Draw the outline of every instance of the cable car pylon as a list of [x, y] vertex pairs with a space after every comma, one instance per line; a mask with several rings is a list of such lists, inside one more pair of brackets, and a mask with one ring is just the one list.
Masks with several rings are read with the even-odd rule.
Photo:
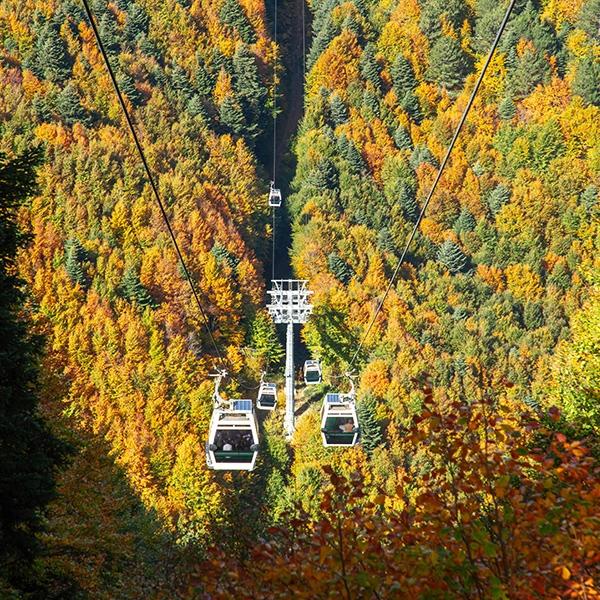
[[309, 302], [309, 298], [312, 293], [308, 288], [308, 280], [283, 279], [277, 280], [273, 279], [272, 284], [272, 289], [268, 291], [270, 302], [267, 306], [268, 311], [276, 324], [287, 324], [286, 339], [285, 395], [286, 401], [286, 408], [284, 425], [287, 436], [291, 437], [295, 430], [294, 346], [294, 324], [304, 324], [312, 312], [313, 306]]

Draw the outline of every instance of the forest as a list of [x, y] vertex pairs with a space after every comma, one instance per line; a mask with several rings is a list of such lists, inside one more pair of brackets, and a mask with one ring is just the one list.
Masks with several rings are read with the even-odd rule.
[[[600, 599], [600, 0], [261, 0], [88, 0], [105, 57], [81, 0], [0, 0], [0, 598], [9, 600], [216, 599]], [[265, 370], [279, 388], [276, 410], [258, 412], [259, 448], [253, 471], [212, 470], [207, 463], [215, 368], [227, 363], [226, 398], [255, 398]], [[297, 409], [294, 434], [286, 437], [284, 417], [285, 326], [275, 324], [266, 306], [273, 276], [308, 280], [312, 313], [295, 340]], [[347, 391], [347, 371], [354, 372], [359, 441], [348, 448], [324, 447], [320, 411], [326, 394]], [[109, 62], [156, 184], [156, 194], [127, 125], [104, 59]], [[303, 385], [300, 359], [317, 358], [323, 373], [317, 385]], [[275, 179], [283, 194], [281, 209], [268, 206], [269, 183]], [[488, 67], [485, 62], [509, 6], [514, 5]], [[447, 151], [466, 108], [469, 113], [446, 164]]]

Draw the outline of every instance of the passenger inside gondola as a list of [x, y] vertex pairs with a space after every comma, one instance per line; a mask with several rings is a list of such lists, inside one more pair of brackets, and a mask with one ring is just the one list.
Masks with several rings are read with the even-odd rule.
[[226, 452], [245, 452], [250, 451], [253, 443], [252, 434], [248, 431], [217, 431], [215, 439], [215, 444], [218, 450], [222, 450]]

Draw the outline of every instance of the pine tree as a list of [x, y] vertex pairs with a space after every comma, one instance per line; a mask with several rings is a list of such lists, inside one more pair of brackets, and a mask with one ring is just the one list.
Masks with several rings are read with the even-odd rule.
[[357, 414], [359, 423], [361, 443], [367, 455], [370, 457], [376, 448], [382, 445], [384, 440], [380, 422], [377, 417], [377, 402], [373, 397], [367, 396], [360, 401], [357, 406]]
[[148, 291], [141, 282], [137, 270], [133, 268], [129, 268], [125, 272], [120, 286], [123, 294], [126, 299], [133, 303], [135, 303], [144, 308], [148, 307], [153, 309], [158, 306]]
[[411, 166], [415, 169], [424, 162], [426, 162], [436, 167], [438, 166], [437, 161], [428, 147], [423, 145], [417, 145], [414, 149], [412, 154], [409, 160]]
[[126, 21], [124, 29], [125, 36], [133, 43], [137, 40], [140, 35], [148, 33], [148, 25], [149, 21], [148, 16], [144, 9], [140, 6], [134, 3], [128, 7]]
[[498, 107], [498, 113], [501, 119], [506, 120], [511, 120], [516, 114], [516, 107], [513, 100], [510, 96], [508, 96], [502, 100]]
[[275, 365], [279, 364], [285, 353], [278, 338], [275, 326], [271, 318], [265, 311], [256, 314], [249, 327], [249, 344], [259, 355], [263, 356], [269, 365]]
[[369, 118], [380, 117], [380, 112], [379, 99], [377, 95], [371, 90], [367, 88], [363, 93], [363, 105], [364, 113]]
[[411, 91], [406, 93], [402, 99], [400, 103], [401, 108], [418, 124], [422, 122], [423, 115], [419, 101], [415, 94]]
[[466, 231], [473, 231], [476, 226], [476, 222], [473, 216], [469, 210], [465, 206], [461, 210], [460, 214], [454, 223], [453, 228], [454, 231], [459, 234]]
[[252, 106], [257, 107], [263, 107], [265, 96], [265, 89], [260, 79], [255, 57], [249, 50], [246, 45], [239, 44], [233, 58], [234, 88], [238, 97], [243, 99]]
[[380, 90], [381, 86], [380, 73], [380, 68], [375, 57], [375, 48], [372, 43], [368, 43], [363, 52], [360, 59], [360, 65], [362, 77], [373, 85], [376, 90]]
[[31, 334], [23, 317], [25, 300], [22, 282], [16, 276], [18, 269], [15, 256], [26, 239], [17, 229], [18, 209], [35, 188], [35, 167], [40, 154], [29, 152], [9, 161], [0, 154], [0, 398], [0, 446], [1, 450], [0, 471], [0, 587], [8, 598], [46, 598], [51, 596], [48, 590], [43, 590], [39, 575], [33, 568], [33, 563], [40, 549], [38, 535], [43, 527], [45, 506], [54, 496], [54, 471], [65, 455], [66, 448], [52, 436], [40, 415], [38, 396], [39, 362], [42, 350], [42, 339]]
[[194, 117], [198, 116], [202, 116], [206, 119], [208, 117], [206, 109], [204, 103], [202, 99], [198, 94], [194, 94], [187, 104], [187, 109], [190, 115]]
[[99, 30], [103, 45], [107, 53], [116, 55], [120, 53], [120, 46], [119, 42], [120, 36], [119, 32], [115, 23], [114, 16], [111, 11], [105, 11], [99, 21]]
[[580, 196], [580, 201], [582, 205], [589, 213], [593, 210], [598, 203], [598, 188], [594, 185], [589, 185]]
[[394, 134], [394, 141], [398, 149], [405, 150], [412, 150], [413, 146], [411, 138], [408, 132], [404, 127], [400, 125], [396, 130]]
[[203, 56], [199, 53], [196, 54], [197, 64], [195, 75], [195, 86], [200, 96], [205, 97], [210, 96], [214, 86], [215, 82], [208, 70]]
[[228, 95], [224, 100], [220, 108], [220, 119], [222, 124], [233, 133], [237, 135], [242, 135], [246, 129], [246, 119], [239, 105], [231, 95]]
[[430, 64], [427, 74], [428, 79], [449, 90], [457, 90], [462, 84], [471, 66], [471, 60], [461, 47], [459, 42], [453, 38], [446, 36], [441, 36], [434, 44], [430, 52]]
[[542, 52], [536, 48], [528, 49], [520, 56], [516, 57], [516, 63], [515, 67], [508, 70], [507, 81], [508, 89], [515, 98], [520, 99], [526, 97], [539, 85], [546, 82], [550, 76], [550, 67]]
[[87, 284], [87, 278], [82, 267], [82, 263], [85, 259], [86, 252], [80, 242], [75, 238], [71, 238], [65, 242], [65, 269], [71, 281], [85, 288]]
[[399, 54], [396, 58], [390, 70], [392, 78], [394, 91], [399, 99], [404, 98], [405, 94], [414, 90], [417, 84], [416, 78], [410, 61], [401, 54]]
[[511, 193], [509, 189], [502, 185], [498, 185], [491, 191], [487, 197], [487, 203], [490, 210], [493, 215], [497, 214], [503, 205], [510, 201]]
[[464, 270], [467, 265], [468, 259], [459, 246], [451, 240], [447, 240], [442, 243], [438, 250], [437, 259], [440, 263], [448, 269], [451, 273], [455, 274]]
[[82, 106], [76, 89], [73, 83], [69, 82], [56, 98], [56, 107], [63, 121], [68, 125], [72, 125], [77, 122], [88, 124], [89, 120], [86, 112]]
[[332, 253], [328, 255], [328, 266], [330, 271], [342, 284], [347, 285], [355, 274], [353, 270], [337, 253]]
[[227, 264], [234, 271], [239, 263], [239, 259], [235, 255], [230, 252], [223, 246], [215, 242], [210, 252], [216, 257], [219, 262], [223, 262]]
[[340, 125], [348, 121], [348, 111], [346, 105], [337, 93], [333, 93], [330, 99], [330, 109], [331, 117], [335, 125]]
[[420, 211], [416, 198], [415, 190], [405, 183], [401, 183], [398, 193], [398, 202], [402, 210], [403, 216], [408, 220], [412, 222], [416, 221]]
[[528, 330], [532, 330], [541, 327], [544, 323], [544, 317], [542, 307], [540, 303], [536, 302], [526, 302], [524, 308], [523, 319], [525, 326]]
[[582, 5], [577, 20], [577, 26], [586, 32], [589, 37], [597, 43], [600, 42], [600, 0], [586, 0]]
[[220, 18], [223, 23], [235, 29], [238, 33], [243, 41], [248, 44], [253, 44], [256, 40], [256, 35], [242, 7], [237, 0], [225, 0], [221, 8], [220, 14]]
[[70, 62], [65, 43], [59, 35], [56, 29], [49, 23], [43, 30], [41, 34], [36, 53], [36, 61], [39, 66], [38, 70], [47, 80], [57, 83], [63, 82], [69, 76], [70, 70]]
[[135, 85], [135, 80], [129, 73], [122, 71], [118, 76], [118, 80], [119, 86], [121, 90], [127, 97], [132, 104], [137, 107], [141, 105], [142, 100], [142, 96]]
[[179, 65], [175, 63], [172, 68], [170, 79], [171, 79], [171, 83], [176, 92], [182, 96], [185, 100], [189, 100], [193, 95], [193, 90], [186, 71]]
[[335, 36], [336, 31], [334, 26], [329, 18], [321, 28], [317, 32], [313, 39], [311, 47], [307, 57], [307, 68], [310, 69], [326, 49]]
[[349, 163], [352, 174], [361, 174], [366, 170], [366, 166], [362, 156], [352, 141], [348, 141], [347, 149], [346, 154], [346, 158]]
[[349, 142], [345, 134], [342, 134], [337, 140], [336, 144], [339, 156], [347, 157], [349, 146]]
[[582, 97], [588, 103], [596, 106], [600, 106], [600, 65], [598, 61], [591, 58], [585, 57], [579, 62], [573, 84], [573, 89], [574, 93]]

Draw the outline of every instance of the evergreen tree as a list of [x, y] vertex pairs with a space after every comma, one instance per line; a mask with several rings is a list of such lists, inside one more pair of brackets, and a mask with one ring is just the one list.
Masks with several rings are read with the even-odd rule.
[[437, 161], [427, 146], [417, 145], [414, 149], [409, 161], [411, 166], [415, 169], [424, 162], [427, 162], [432, 165], [436, 167], [438, 166]]
[[540, 303], [536, 302], [526, 302], [524, 308], [523, 319], [525, 327], [529, 330], [532, 330], [541, 327], [544, 323], [544, 317], [542, 307]]
[[198, 94], [194, 94], [187, 104], [187, 110], [193, 117], [200, 116], [204, 117], [205, 119], [208, 117], [206, 109], [204, 103], [202, 99]]
[[120, 35], [115, 22], [113, 13], [107, 10], [100, 18], [99, 23], [99, 31], [103, 45], [107, 53], [116, 55], [120, 53], [120, 45], [119, 43]]
[[580, 196], [580, 200], [581, 204], [585, 207], [588, 212], [590, 212], [595, 208], [598, 203], [598, 188], [594, 185], [589, 185]]
[[404, 127], [400, 125], [396, 130], [394, 134], [394, 141], [397, 147], [402, 150], [412, 150], [413, 146], [411, 138], [408, 132]]
[[219, 262], [223, 262], [227, 264], [234, 271], [239, 263], [239, 259], [235, 255], [230, 252], [223, 246], [215, 242], [210, 252], [216, 257]]
[[403, 216], [408, 220], [412, 222], [416, 221], [420, 211], [418, 205], [414, 188], [403, 182], [400, 186], [398, 194], [398, 202], [402, 210]]
[[451, 240], [444, 241], [438, 249], [437, 260], [453, 274], [463, 271], [467, 265], [468, 259], [459, 246]]
[[126, 21], [124, 29], [125, 36], [133, 43], [137, 40], [139, 36], [148, 33], [148, 25], [149, 21], [148, 16], [144, 9], [140, 6], [134, 3], [128, 7]]
[[375, 449], [383, 444], [384, 439], [380, 422], [377, 416], [377, 402], [373, 397], [367, 396], [358, 403], [357, 408], [357, 414], [359, 423], [361, 443], [367, 455], [370, 457]]
[[339, 156], [347, 157], [348, 152], [349, 148], [349, 142], [345, 134], [342, 134], [337, 140], [336, 144]]
[[237, 135], [242, 135], [245, 131], [247, 126], [245, 117], [239, 105], [231, 95], [229, 95], [224, 100], [220, 108], [220, 119], [222, 124], [233, 133]]
[[361, 74], [364, 79], [372, 84], [376, 90], [380, 90], [381, 86], [380, 73], [380, 68], [375, 57], [375, 48], [372, 43], [368, 43], [364, 49], [360, 59]]
[[131, 302], [137, 304], [143, 308], [149, 307], [154, 309], [158, 306], [148, 291], [141, 282], [137, 270], [133, 268], [130, 268], [125, 271], [121, 284], [121, 290], [125, 298]]
[[579, 62], [573, 84], [573, 92], [581, 97], [588, 103], [596, 106], [600, 106], [600, 66], [599, 61], [591, 58], [585, 57]]
[[186, 71], [179, 65], [175, 63], [172, 68], [170, 79], [173, 87], [176, 91], [179, 94], [186, 100], [190, 100], [193, 95], [193, 90]]
[[365, 111], [369, 118], [379, 117], [380, 113], [379, 98], [374, 92], [367, 88], [364, 90], [363, 97], [363, 108], [367, 110]]
[[423, 115], [419, 101], [415, 94], [411, 91], [406, 93], [402, 99], [400, 103], [401, 108], [418, 124], [422, 122]]
[[510, 201], [511, 193], [509, 189], [502, 185], [498, 185], [491, 191], [487, 197], [487, 203], [490, 210], [493, 215], [497, 214], [503, 205]]
[[69, 82], [61, 92], [56, 96], [56, 108], [64, 122], [68, 125], [72, 125], [77, 122], [85, 124], [89, 124], [89, 120], [86, 112], [82, 106], [76, 89], [73, 83]]
[[248, 44], [253, 44], [256, 40], [256, 35], [242, 7], [237, 0], [225, 0], [220, 11], [220, 18], [223, 23], [235, 29], [238, 33], [243, 41]]
[[348, 111], [346, 106], [344, 102], [337, 93], [333, 93], [330, 99], [330, 109], [331, 117], [335, 125], [340, 125], [348, 121]]
[[457, 40], [448, 36], [441, 36], [433, 45], [430, 52], [430, 64], [427, 74], [428, 79], [449, 90], [455, 90], [459, 89], [463, 82], [471, 67], [471, 58], [466, 54]]
[[506, 96], [500, 103], [498, 107], [498, 113], [501, 119], [506, 120], [511, 120], [516, 114], [516, 107], [513, 100], [510, 96]]
[[420, 27], [424, 34], [431, 40], [437, 39], [442, 33], [442, 19], [451, 25], [457, 33], [460, 30], [465, 19], [469, 17], [468, 8], [468, 4], [462, 0], [427, 0], [421, 4]]
[[118, 80], [119, 86], [121, 90], [127, 97], [132, 104], [137, 107], [141, 105], [142, 100], [142, 96], [135, 85], [135, 80], [128, 72], [123, 71], [118, 74]]
[[339, 184], [339, 175], [335, 166], [331, 160], [327, 159], [322, 159], [317, 164], [311, 175], [310, 179], [312, 184], [313, 185], [322, 191], [333, 190], [337, 189]]
[[271, 318], [265, 311], [256, 314], [249, 327], [249, 343], [250, 347], [257, 351], [266, 361], [268, 365], [275, 365], [279, 364], [285, 353], [278, 338], [275, 326]]
[[337, 253], [331, 253], [328, 257], [328, 266], [330, 271], [339, 281], [345, 285], [348, 284], [354, 275], [354, 272], [347, 262], [342, 259]]
[[349, 163], [352, 174], [361, 174], [366, 170], [366, 166], [362, 156], [352, 141], [348, 141], [348, 144], [346, 153], [346, 157]]
[[51, 24], [47, 24], [42, 31], [36, 47], [35, 60], [38, 66], [36, 72], [48, 80], [57, 83], [63, 82], [69, 76], [70, 70], [70, 59], [67, 53], [66, 44], [60, 36], [56, 28]]
[[413, 68], [409, 60], [405, 58], [403, 54], [398, 54], [390, 70], [392, 78], [394, 91], [399, 99], [402, 99], [408, 92], [412, 92], [416, 88], [417, 83]]
[[335, 36], [336, 31], [334, 26], [329, 18], [321, 28], [317, 30], [317, 32], [313, 39], [312, 45], [308, 54], [306, 63], [308, 69], [310, 69], [326, 49]]
[[586, 32], [589, 37], [597, 43], [600, 43], [600, 0], [586, 0], [582, 4], [577, 21], [577, 26]]
[[256, 108], [264, 106], [265, 93], [265, 89], [261, 82], [256, 62], [255, 56], [251, 53], [246, 45], [239, 44], [233, 58], [234, 88], [238, 97], [243, 99], [250, 105]]
[[72, 282], [80, 285], [81, 287], [86, 288], [87, 282], [87, 278], [83, 270], [82, 265], [86, 257], [86, 254], [84, 249], [80, 242], [75, 238], [71, 238], [65, 242], [65, 269]]
[[476, 221], [470, 211], [466, 207], [462, 207], [460, 214], [453, 225], [453, 230], [457, 233], [461, 233], [467, 231], [473, 231], [476, 225]]
[[529, 48], [520, 56], [515, 58], [516, 62], [515, 67], [508, 70], [507, 81], [508, 88], [514, 97], [518, 99], [524, 98], [528, 95], [539, 85], [546, 82], [550, 76], [550, 67], [542, 52], [536, 48], [531, 49]]
[[52, 118], [52, 112], [51, 108], [49, 104], [49, 99], [47, 95], [41, 94], [36, 94], [32, 101], [32, 109], [37, 120], [44, 122], [49, 122]]
[[16, 255], [26, 238], [17, 229], [17, 211], [34, 189], [34, 167], [40, 157], [35, 153], [29, 152], [9, 161], [0, 154], [0, 450], [0, 594], [8, 598], [49, 598], [51, 593], [41, 589], [39, 574], [32, 569], [33, 562], [40, 548], [37, 536], [43, 526], [44, 508], [54, 495], [54, 470], [64, 457], [65, 449], [50, 433], [39, 412], [37, 390], [42, 340], [30, 334], [22, 314], [25, 301], [22, 282], [17, 277]]
[[195, 86], [201, 97], [208, 97], [212, 92], [215, 81], [207, 67], [203, 56], [199, 52], [196, 54], [197, 64], [195, 75]]

